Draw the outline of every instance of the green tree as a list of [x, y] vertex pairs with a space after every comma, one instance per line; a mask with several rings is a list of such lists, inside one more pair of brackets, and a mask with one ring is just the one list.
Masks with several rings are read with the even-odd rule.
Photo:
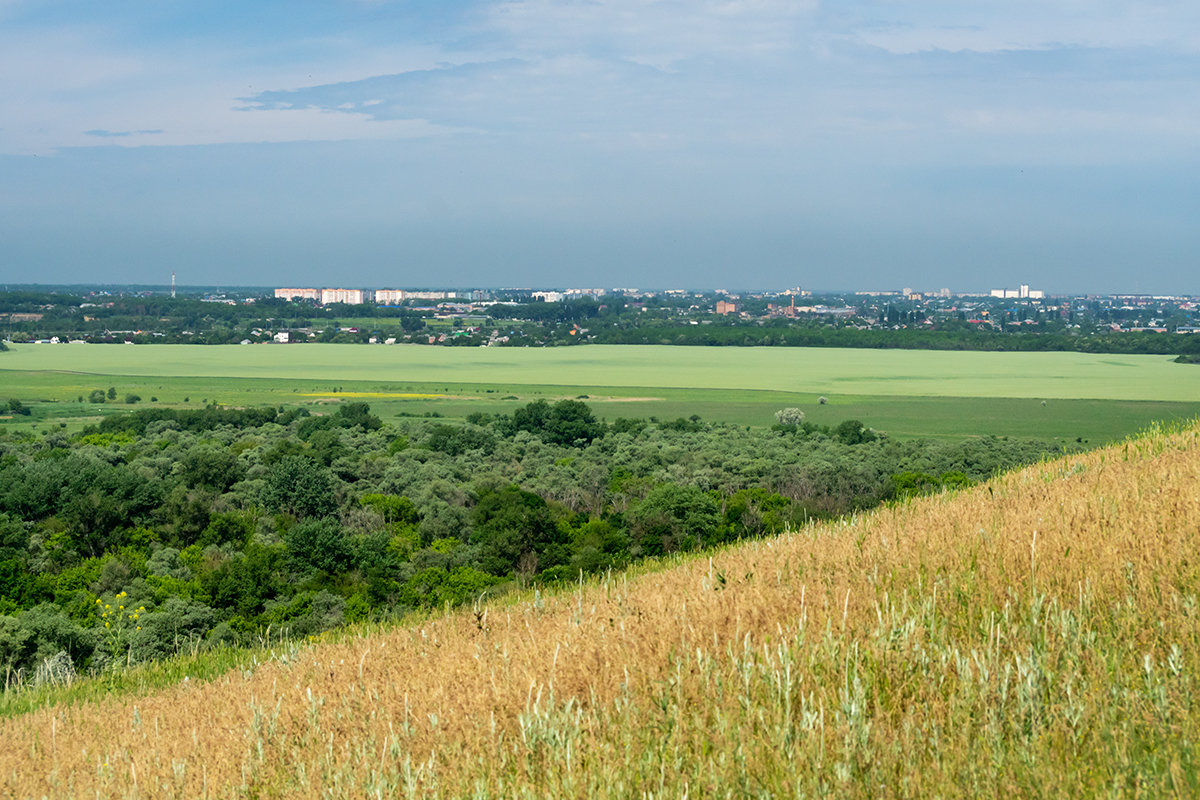
[[854, 445], [873, 441], [878, 438], [877, 434], [858, 420], [846, 420], [835, 427], [832, 432], [833, 437], [846, 444]]
[[682, 486], [667, 483], [656, 486], [626, 515], [631, 534], [642, 555], [658, 555], [717, 543], [723, 538], [719, 507], [710, 495], [693, 486]]
[[27, 672], [33, 666], [38, 642], [34, 632], [22, 624], [20, 619], [10, 616], [0, 615], [0, 669], [8, 676], [13, 673], [18, 673], [23, 670]]
[[380, 429], [383, 421], [377, 416], [371, 414], [369, 405], [364, 402], [350, 402], [340, 406], [337, 416], [345, 427], [357, 427], [366, 432]]
[[285, 553], [284, 547], [277, 545], [268, 546], [252, 542], [241, 553], [232, 558], [222, 561], [209, 569], [201, 569], [199, 576], [201, 586], [211, 605], [216, 608], [229, 610], [247, 618], [262, 613], [268, 601], [277, 597], [283, 585], [279, 575]]
[[291, 560], [302, 568], [316, 570], [331, 574], [339, 573], [349, 568], [353, 551], [346, 535], [338, 522], [331, 518], [305, 520], [293, 526], [285, 533], [284, 540]]
[[59, 514], [68, 527], [73, 541], [82, 553], [95, 557], [126, 542], [125, 534], [134, 526], [147, 523], [163, 498], [157, 481], [149, 481], [135, 470], [125, 465], [109, 465], [80, 458], [64, 459], [67, 471], [58, 502], [62, 503]]
[[545, 420], [542, 438], [549, 443], [570, 446], [585, 446], [595, 439], [604, 435], [604, 425], [597, 420], [592, 411], [586, 404], [577, 400], [562, 400], [552, 406]]
[[470, 541], [478, 546], [480, 566], [494, 575], [504, 575], [515, 572], [525, 578], [567, 560], [566, 535], [556, 524], [544, 499], [538, 495], [512, 485], [485, 491], [470, 514], [473, 527]]
[[791, 502], [777, 493], [773, 493], [762, 487], [752, 487], [739, 490], [725, 500], [724, 518], [733, 536], [740, 537], [782, 533], [791, 520]]
[[84, 663], [92, 654], [98, 642], [98, 637], [95, 631], [84, 628], [68, 617], [62, 609], [49, 603], [43, 603], [23, 613], [19, 619], [22, 626], [33, 633], [38, 646], [33, 659], [38, 660], [49, 657], [60, 651], [67, 651], [75, 664]]
[[369, 493], [360, 498], [360, 505], [375, 510], [383, 520], [388, 546], [394, 555], [407, 558], [420, 546], [421, 538], [418, 527], [422, 518], [414, 503], [406, 497], [376, 493]]
[[446, 604], [459, 605], [478, 597], [491, 586], [496, 584], [500, 579], [469, 566], [461, 566], [451, 569], [430, 567], [417, 572], [405, 583], [400, 593], [400, 601], [412, 607], [439, 608]]
[[526, 431], [540, 436], [550, 412], [550, 404], [544, 400], [537, 400], [517, 409], [513, 412], [511, 421], [514, 432], [519, 431]]
[[535, 434], [548, 443], [569, 446], [585, 446], [593, 440], [604, 435], [605, 426], [597, 420], [589, 407], [578, 400], [563, 400], [551, 405], [546, 400], [538, 400], [514, 411], [511, 421], [512, 432], [523, 431]]
[[252, 516], [246, 512], [223, 512], [211, 514], [208, 524], [200, 535], [199, 542], [202, 546], [232, 544], [240, 548], [245, 546], [250, 540], [254, 531], [254, 522]]
[[180, 461], [182, 477], [186, 485], [192, 488], [206, 488], [220, 493], [225, 491], [234, 483], [241, 479], [243, 471], [236, 457], [226, 449], [203, 445], [189, 449]]
[[383, 517], [385, 524], [390, 525], [412, 526], [419, 523], [420, 517], [418, 510], [413, 502], [409, 498], [401, 496], [376, 493], [368, 493], [360, 498], [360, 505], [374, 509]]
[[324, 466], [331, 466], [333, 462], [349, 452], [343, 444], [338, 431], [331, 429], [317, 431], [311, 435], [308, 441], [311, 448], [310, 455]]
[[289, 455], [282, 458], [273, 466], [268, 474], [262, 496], [264, 504], [270, 509], [291, 514], [298, 518], [328, 516], [337, 510], [337, 481], [327, 469], [304, 457]]
[[495, 436], [489, 430], [473, 425], [460, 426], [441, 424], [432, 428], [425, 444], [430, 449], [455, 457], [460, 456], [469, 451], [478, 450], [488, 455], [494, 450], [496, 442]]
[[570, 565], [572, 571], [594, 572], [621, 562], [627, 557], [630, 543], [629, 537], [625, 531], [607, 519], [589, 519], [571, 532], [572, 555]]

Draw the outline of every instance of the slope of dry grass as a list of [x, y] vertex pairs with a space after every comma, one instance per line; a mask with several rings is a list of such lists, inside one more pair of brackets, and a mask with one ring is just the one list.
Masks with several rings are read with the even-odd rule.
[[780, 537], [581, 585], [577, 590], [491, 608], [465, 609], [409, 627], [354, 635], [305, 647], [253, 669], [143, 697], [117, 696], [75, 707], [45, 709], [0, 722], [0, 789], [14, 796], [191, 797], [291, 796], [312, 797], [862, 796], [1197, 796], [1200, 770], [1200, 430], [1187, 428], [1024, 469], [960, 494], [938, 496]]

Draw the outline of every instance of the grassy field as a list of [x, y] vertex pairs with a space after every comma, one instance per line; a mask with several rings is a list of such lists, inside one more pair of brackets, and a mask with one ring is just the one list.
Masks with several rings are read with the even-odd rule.
[[193, 346], [17, 345], [0, 360], [3, 370], [43, 370], [107, 375], [152, 376], [291, 378], [318, 380], [332, 386], [345, 381], [412, 381], [424, 383], [519, 384], [574, 386], [751, 389], [820, 394], [1197, 401], [1200, 397], [1200, 371], [1174, 363], [1169, 356], [1122, 356], [1069, 353], [1009, 353], [860, 350], [829, 348], [700, 348], [657, 346], [598, 346], [531, 349], [337, 345], [253, 346]]
[[1029, 467], [956, 494], [944, 494], [708, 554], [659, 562], [543, 595], [511, 597], [388, 630], [353, 630], [212, 679], [61, 705], [48, 695], [45, 706], [0, 722], [0, 785], [9, 796], [204, 797], [851, 797], [1193, 797], [1200, 794], [1200, 565], [1200, 429], [1184, 428]]
[[0, 355], [1, 394], [47, 403], [38, 410], [41, 419], [77, 428], [82, 418], [128, 409], [120, 404], [99, 407], [77, 402], [94, 389], [115, 386], [119, 400], [129, 393], [170, 405], [319, 404], [358, 395], [386, 418], [436, 413], [455, 419], [477, 410], [494, 414], [535, 398], [585, 397], [603, 418], [631, 416], [671, 418], [696, 414], [705, 419], [751, 425], [769, 425], [777, 408], [797, 405], [821, 425], [855, 417], [894, 436], [961, 436], [986, 434], [1112, 441], [1155, 421], [1200, 415], [1200, 370], [1162, 356], [1118, 356], [1059, 353], [1030, 354], [775, 348], [589, 347], [530, 349], [308, 345], [184, 346], [24, 345]]

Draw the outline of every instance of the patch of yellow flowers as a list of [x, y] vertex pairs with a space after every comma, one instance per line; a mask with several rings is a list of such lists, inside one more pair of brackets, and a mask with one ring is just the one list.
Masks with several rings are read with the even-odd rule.
[[146, 611], [144, 605], [132, 610], [127, 610], [125, 605], [122, 601], [127, 597], [127, 593], [122, 591], [113, 599], [117, 606], [115, 610], [112, 605], [98, 598], [96, 603], [100, 611], [100, 619], [104, 624], [106, 636], [111, 647], [114, 651], [119, 647], [122, 635], [129, 626], [141, 631], [140, 618]]

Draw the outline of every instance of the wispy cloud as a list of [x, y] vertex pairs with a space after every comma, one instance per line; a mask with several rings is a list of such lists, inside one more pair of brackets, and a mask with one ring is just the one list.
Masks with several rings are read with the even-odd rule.
[[103, 129], [93, 129], [82, 132], [86, 135], [104, 138], [114, 138], [134, 136], [163, 134], [163, 130], [159, 129], [152, 129], [132, 131], [111, 131]]
[[853, 11], [847, 19], [847, 31], [865, 43], [895, 53], [904, 54], [935, 50], [989, 52], [1056, 49], [1073, 47], [1104, 48], [1157, 47], [1180, 51], [1194, 51], [1200, 44], [1200, 7], [1188, 0], [1153, 0], [1144, 3], [1125, 0], [1011, 0], [1004, 2], [960, 2], [956, 0], [934, 0], [930, 2], [871, 0], [849, 4]]
[[508, 47], [518, 52], [546, 54], [580, 53], [624, 59], [666, 68], [689, 59], [707, 57], [756, 57], [795, 49], [811, 26], [818, 0], [508, 0], [490, 5], [481, 22]]
[[[1196, 85], [1200, 5], [1164, 0], [1136, 4], [1114, 0], [1012, 0], [1005, 2], [854, 0], [834, 5], [792, 0], [503, 0], [445, 6], [445, 19], [429, 22], [425, 39], [406, 16], [394, 43], [368, 24], [404, 6], [351, 2], [363, 16], [340, 30], [306, 30], [302, 8], [292, 23], [303, 31], [284, 42], [235, 42], [215, 31], [129, 41], [118, 16], [104, 24], [31, 24], [0, 34], [0, 116], [9, 122], [0, 133], [0, 152], [42, 152], [89, 145], [158, 146], [454, 135], [465, 131], [589, 142], [763, 145], [828, 143], [862, 147], [864, 155], [895, 150], [894, 131], [919, 131], [929, 154], [944, 152], [946, 138], [968, 128], [980, 136], [1021, 138], [1087, 127], [1087, 120], [1108, 120], [1099, 133], [1146, 131], [1137, 118], [1157, 107], [1157, 129], [1166, 130], [1182, 86]], [[1193, 113], [1174, 126], [1191, 131]], [[979, 123], [1021, 117], [1023, 124]]]
[[[339, 81], [435, 62], [436, 53], [420, 43], [399, 52], [315, 33], [307, 46], [291, 46], [285, 58], [276, 46], [188, 36], [142, 37], [130, 42], [117, 17], [106, 25], [38, 21], [0, 28], [0, 117], [7, 121], [0, 133], [0, 153], [46, 154], [65, 147], [105, 146], [180, 146], [252, 142], [401, 139], [435, 133], [436, 127], [414, 120], [385, 123], [364, 115], [338, 115], [296, 110], [246, 115], [238, 97], [267, 87], [305, 85], [321, 79]], [[120, 135], [97, 135], [97, 130]]]
[[359, 81], [262, 93], [246, 98], [243, 108], [254, 113], [305, 110], [364, 114], [381, 121], [425, 119], [451, 130], [504, 134], [523, 133], [541, 136], [638, 128], [680, 113], [680, 106], [691, 101], [691, 91], [678, 78], [643, 65], [578, 56], [562, 56], [529, 61], [513, 58], [481, 63], [472, 63], [372, 77]]

